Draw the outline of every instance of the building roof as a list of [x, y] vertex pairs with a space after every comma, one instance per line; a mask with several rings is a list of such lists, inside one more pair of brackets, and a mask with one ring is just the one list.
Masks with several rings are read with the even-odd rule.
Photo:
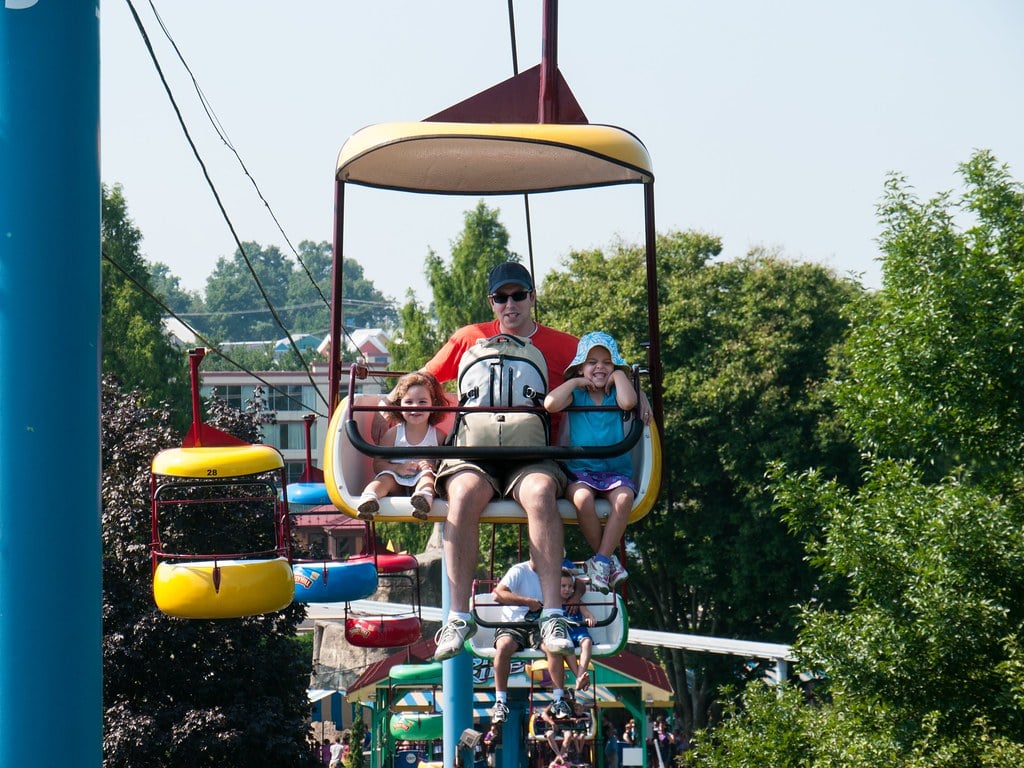
[[392, 668], [398, 664], [425, 663], [432, 660], [436, 648], [436, 644], [433, 638], [425, 638], [419, 642], [409, 646], [387, 657], [369, 665], [364, 671], [348, 688], [350, 693], [354, 693], [359, 689], [374, 686], [388, 677]]
[[[344, 337], [344, 348], [348, 350], [355, 349], [365, 353], [371, 351], [381, 355], [389, 355], [389, 337], [382, 328], [360, 328], [346, 331]], [[316, 349], [322, 354], [326, 354], [330, 348], [331, 338], [327, 334]]]
[[187, 347], [194, 347], [197, 342], [197, 338], [193, 331], [181, 321], [173, 317], [167, 317], [162, 319], [162, 324], [165, 331], [171, 335], [173, 340], [178, 346]]
[[[321, 338], [306, 333], [302, 333], [292, 337], [296, 346], [301, 350], [317, 349], [322, 342]], [[283, 352], [292, 348], [291, 342], [287, 337], [277, 340], [274, 344], [274, 352]]]

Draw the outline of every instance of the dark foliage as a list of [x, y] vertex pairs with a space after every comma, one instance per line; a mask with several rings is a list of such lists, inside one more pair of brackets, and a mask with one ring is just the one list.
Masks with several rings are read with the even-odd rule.
[[[103, 385], [103, 471], [104, 765], [110, 768], [136, 766], [315, 766], [308, 740], [306, 689], [310, 665], [294, 635], [305, 608], [297, 604], [277, 613], [232, 620], [204, 621], [174, 619], [159, 612], [153, 604], [149, 555], [149, 464], [158, 451], [181, 444], [171, 425], [172, 414], [165, 408], [146, 408], [139, 393], [124, 393], [108, 378]], [[259, 432], [256, 418], [215, 403], [207, 422], [244, 439], [254, 440]]]

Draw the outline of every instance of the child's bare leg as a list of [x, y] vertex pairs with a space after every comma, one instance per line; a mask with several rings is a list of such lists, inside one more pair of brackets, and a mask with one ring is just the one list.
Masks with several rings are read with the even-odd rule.
[[593, 641], [589, 636], [581, 639], [579, 644], [580, 654], [578, 662], [578, 666], [580, 671], [576, 676], [578, 681], [581, 675], [588, 675], [588, 673], [592, 652]]
[[577, 511], [578, 524], [581, 532], [593, 552], [597, 552], [601, 544], [601, 524], [597, 516], [595, 508], [595, 494], [592, 488], [582, 483], [571, 483], [568, 488], [566, 495], [572, 502]]
[[578, 680], [581, 671], [575, 654], [566, 654], [564, 657], [564, 663], [573, 675], [574, 679]]
[[609, 558], [618, 546], [626, 529], [634, 500], [634, 493], [630, 488], [620, 486], [604, 493], [604, 497], [608, 500], [612, 508], [601, 535], [599, 546], [595, 551]]
[[384, 475], [375, 478], [369, 482], [364, 490], [364, 493], [371, 493], [377, 496], [378, 498], [390, 495], [397, 489], [398, 485], [394, 477], [390, 475]]

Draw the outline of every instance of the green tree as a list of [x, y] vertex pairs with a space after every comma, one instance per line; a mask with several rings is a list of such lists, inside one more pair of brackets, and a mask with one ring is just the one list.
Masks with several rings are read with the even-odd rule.
[[999, 473], [1009, 466], [1019, 466], [1024, 458], [1024, 408], [1017, 393], [1024, 368], [1024, 296], [1020, 275], [1024, 252], [1024, 223], [1021, 188], [989, 153], [980, 152], [959, 168], [967, 187], [962, 199], [953, 202], [948, 192], [922, 204], [902, 176], [889, 179], [881, 208], [884, 291], [861, 307], [846, 352], [851, 373], [837, 389], [836, 396], [861, 444], [887, 456], [911, 458], [933, 467], [937, 478], [965, 461], [976, 470]]
[[433, 293], [438, 336], [445, 340], [459, 327], [488, 320], [492, 315], [486, 301], [489, 272], [496, 266], [507, 261], [519, 261], [518, 257], [508, 249], [509, 234], [499, 220], [499, 209], [489, 209], [481, 200], [474, 209], [464, 214], [464, 230], [452, 244], [451, 262], [447, 265], [435, 252], [430, 251], [426, 260], [426, 274]]
[[102, 370], [117, 377], [126, 388], [141, 390], [152, 405], [165, 400], [180, 410], [187, 402], [187, 392], [183, 392], [183, 358], [162, 326], [162, 309], [145, 294], [154, 288], [141, 249], [142, 234], [130, 217], [122, 188], [116, 184], [112, 187], [102, 186], [102, 334]]
[[[901, 177], [890, 179], [882, 207], [885, 284], [874, 301], [855, 307], [856, 326], [838, 357], [836, 395], [842, 418], [864, 446], [863, 484], [855, 488], [821, 471], [774, 470], [772, 479], [778, 503], [796, 529], [806, 533], [808, 520], [819, 520], [808, 551], [829, 578], [849, 585], [850, 606], [843, 610], [805, 603], [797, 648], [805, 665], [828, 674], [817, 709], [792, 713], [796, 737], [779, 743], [771, 764], [794, 764], [798, 742], [807, 766], [1012, 766], [1024, 760], [1024, 591], [1022, 474], [1018, 460], [1022, 428], [1015, 396], [1002, 390], [1014, 384], [1020, 363], [1018, 318], [1024, 290], [1019, 278], [1024, 249], [1024, 190], [988, 152], [979, 152], [960, 168], [966, 187], [957, 200], [948, 192], [922, 204]], [[718, 747], [701, 751], [701, 766], [740, 766], [737, 747], [762, 727], [745, 713], [702, 743]], [[754, 700], [749, 693], [744, 702], [762, 718], [781, 718], [792, 703]]]
[[400, 337], [394, 339], [390, 350], [392, 354], [392, 368], [396, 370], [417, 370], [427, 362], [444, 343], [428, 313], [420, 304], [411, 290], [407, 294], [407, 302], [399, 309], [399, 327], [401, 331]]
[[303, 239], [298, 246], [299, 263], [289, 276], [287, 295], [287, 310], [283, 314], [290, 329], [296, 333], [309, 333], [323, 337], [327, 335], [330, 327], [330, 307], [332, 284], [332, 246], [328, 241], [315, 242]]
[[203, 362], [203, 368], [207, 370], [226, 371], [242, 369], [255, 372], [279, 369], [272, 341], [256, 347], [226, 347], [221, 351], [213, 350]]
[[489, 208], [481, 201], [473, 210], [465, 212], [463, 232], [452, 242], [451, 263], [447, 263], [431, 249], [426, 258], [425, 272], [432, 291], [433, 303], [424, 308], [410, 291], [406, 302], [399, 311], [400, 337], [393, 340], [391, 351], [393, 359], [392, 367], [397, 370], [414, 370], [429, 360], [444, 341], [459, 327], [488, 320], [493, 316], [485, 299], [488, 287], [487, 278], [491, 269], [501, 263], [520, 260], [508, 247], [509, 234], [499, 220], [499, 210]]
[[[180, 444], [168, 408], [148, 408], [139, 392], [124, 393], [109, 376], [104, 380], [102, 408], [103, 584], [103, 727], [104, 765], [110, 768], [201, 766], [314, 766], [308, 739], [308, 703], [306, 692], [311, 663], [294, 637], [305, 608], [297, 604], [277, 613], [230, 620], [207, 621], [174, 619], [155, 610], [152, 595], [152, 576], [148, 553], [150, 540], [149, 465], [157, 451]], [[249, 441], [258, 435], [257, 411], [245, 414], [227, 409], [221, 401], [213, 403], [206, 421]], [[258, 535], [238, 524], [229, 533], [235, 537]], [[213, 525], [209, 531], [191, 531], [199, 543], [213, 535]]]
[[[242, 250], [237, 250], [231, 259], [218, 258], [214, 272], [207, 278], [205, 297], [208, 312], [212, 313], [204, 322], [216, 340], [232, 341], [274, 340], [284, 337], [284, 331], [279, 327], [267, 305], [267, 299], [278, 312], [286, 305], [291, 268], [290, 263], [277, 246], [264, 247], [254, 242], [243, 242], [244, 256]], [[253, 272], [258, 277], [263, 293], [253, 276]]]
[[344, 768], [363, 768], [365, 761], [363, 750], [363, 741], [366, 730], [365, 722], [361, 710], [353, 720], [349, 738], [349, 749], [343, 761]]
[[[316, 242], [305, 240], [298, 245], [300, 263], [291, 275], [288, 288], [288, 325], [294, 331], [324, 336], [329, 332], [332, 277], [332, 245], [326, 241]], [[397, 317], [392, 300], [384, 296], [365, 276], [362, 266], [353, 259], [345, 258], [343, 268], [343, 319], [345, 328], [388, 327], [394, 325]]]
[[169, 266], [160, 262], [149, 263], [150, 278], [154, 294], [159, 297], [168, 308], [177, 315], [202, 312], [204, 307], [202, 298], [199, 293], [186, 290], [181, 287], [180, 278], [172, 273]]
[[[807, 467], [829, 459], [835, 471], [849, 476], [857, 464], [850, 444], [833, 428], [829, 403], [820, 397], [820, 386], [829, 376], [828, 353], [847, 329], [840, 313], [860, 289], [819, 266], [792, 264], [760, 250], [732, 263], [712, 261], [722, 248], [717, 238], [694, 232], [673, 232], [657, 238], [665, 416], [663, 431], [665, 461], [661, 503], [626, 532], [630, 557], [631, 622], [667, 631], [789, 642], [795, 635], [794, 603], [815, 593], [817, 576], [804, 560], [802, 547], [774, 510], [764, 482], [764, 471], [776, 459]], [[641, 344], [647, 340], [647, 312], [642, 248], [617, 242], [607, 255], [599, 250], [571, 254], [563, 271], [545, 277], [542, 301], [554, 325], [579, 333], [598, 328], [616, 336], [629, 362], [645, 362]], [[718, 687], [744, 673], [740, 660], [671, 651], [665, 659], [687, 725], [703, 726]], [[695, 673], [693, 687], [687, 685], [686, 669]]]

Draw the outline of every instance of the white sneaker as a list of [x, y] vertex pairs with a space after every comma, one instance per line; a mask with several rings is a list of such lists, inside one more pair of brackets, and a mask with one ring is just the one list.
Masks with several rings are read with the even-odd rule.
[[494, 706], [491, 710], [490, 714], [493, 723], [502, 723], [506, 721], [509, 713], [509, 708], [504, 702], [496, 701]]
[[458, 655], [463, 651], [465, 641], [477, 633], [477, 625], [472, 619], [468, 622], [460, 618], [452, 618], [435, 634], [435, 641], [437, 645], [434, 657], [434, 661], [443, 661]]
[[629, 575], [625, 568], [622, 565], [617, 556], [613, 554], [610, 558], [611, 562], [610, 570], [609, 585], [613, 589], [628, 579]]
[[563, 719], [572, 717], [573, 713], [572, 708], [564, 698], [561, 698], [553, 702], [551, 709], [552, 716], [557, 719]]
[[574, 644], [569, 635], [567, 622], [564, 616], [550, 616], [541, 622], [541, 636], [542, 644], [546, 650], [554, 654], [565, 655], [574, 653]]
[[606, 594], [610, 591], [610, 587], [609, 583], [611, 568], [611, 564], [607, 562], [599, 562], [595, 558], [591, 558], [586, 561], [586, 566], [590, 581], [591, 589]]

